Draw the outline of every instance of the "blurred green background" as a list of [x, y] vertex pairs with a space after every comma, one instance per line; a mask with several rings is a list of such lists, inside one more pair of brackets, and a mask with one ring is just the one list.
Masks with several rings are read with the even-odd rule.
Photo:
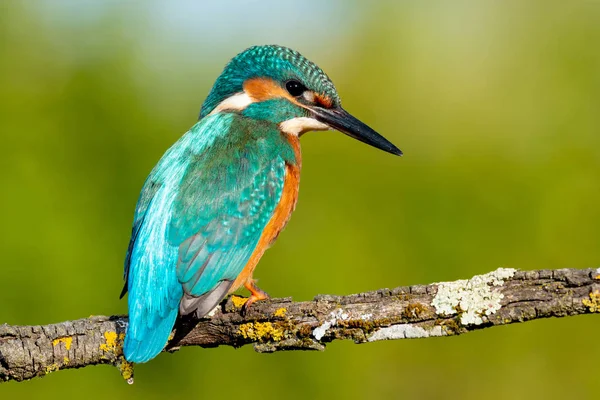
[[[406, 153], [404, 158], [393, 157], [333, 132], [310, 133], [303, 137], [304, 168], [298, 209], [274, 248], [267, 253], [255, 274], [269, 294], [307, 300], [320, 293], [347, 294], [387, 287], [465, 278], [503, 266], [525, 269], [599, 266], [600, 262], [600, 4], [594, 1], [466, 2], [253, 1], [223, 2], [18, 1], [0, 2], [0, 113], [2, 194], [0, 198], [0, 324], [44, 324], [89, 316], [125, 313], [127, 302], [117, 299], [122, 286], [122, 267], [135, 203], [144, 179], [165, 150], [194, 123], [205, 96], [227, 60], [252, 44], [277, 43], [293, 47], [321, 66], [335, 82], [347, 109], [390, 139]], [[188, 348], [137, 367], [135, 386], [126, 386], [115, 369], [104, 366], [59, 372], [42, 379], [0, 385], [0, 398], [74, 397], [124, 399], [201, 398], [304, 398], [374, 397], [440, 399], [598, 398], [599, 317], [585, 316], [500, 327], [458, 337], [355, 345], [349, 342], [333, 342], [324, 353], [300, 352], [257, 354], [250, 348]]]

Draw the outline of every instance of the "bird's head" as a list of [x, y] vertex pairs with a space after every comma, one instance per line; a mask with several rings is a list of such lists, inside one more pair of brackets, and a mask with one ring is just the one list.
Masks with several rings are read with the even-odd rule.
[[216, 81], [201, 110], [200, 118], [219, 112], [239, 112], [248, 117], [273, 122], [283, 131], [290, 134], [298, 135], [311, 130], [322, 130], [335, 129], [365, 143], [393, 154], [402, 155], [401, 151], [389, 141], [343, 109], [335, 87], [327, 75], [316, 65], [297, 52], [288, 48], [274, 45], [253, 46], [239, 54], [230, 61]]

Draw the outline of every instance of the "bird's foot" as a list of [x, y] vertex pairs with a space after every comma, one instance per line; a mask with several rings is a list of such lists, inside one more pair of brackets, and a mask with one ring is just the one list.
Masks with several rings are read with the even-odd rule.
[[242, 309], [242, 315], [244, 316], [248, 313], [249, 308], [254, 302], [269, 299], [270, 297], [268, 294], [256, 286], [255, 281], [252, 279], [245, 283], [245, 288], [251, 292], [251, 295], [243, 306]]

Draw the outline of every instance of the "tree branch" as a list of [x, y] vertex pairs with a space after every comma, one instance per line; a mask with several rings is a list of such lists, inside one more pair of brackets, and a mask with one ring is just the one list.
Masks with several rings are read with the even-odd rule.
[[[459, 335], [473, 330], [549, 317], [559, 317], [600, 312], [600, 269], [575, 269], [520, 271], [501, 269], [466, 280], [381, 290], [346, 296], [321, 295], [308, 302], [293, 302], [288, 298], [255, 303], [244, 317], [240, 311], [246, 299], [238, 296], [231, 297], [222, 303], [210, 319], [178, 321], [171, 340], [165, 351], [174, 351], [183, 346], [213, 347], [227, 345], [237, 347], [253, 343], [257, 352], [271, 352], [283, 350], [323, 350], [326, 343], [339, 339], [350, 339], [357, 343], [396, 339]], [[42, 326], [20, 326], [0, 325], [0, 381], [23, 381], [59, 370], [101, 364], [109, 364], [118, 367], [125, 379], [133, 383], [133, 366], [124, 360], [121, 348], [127, 323], [127, 316], [95, 316], [89, 318]]]

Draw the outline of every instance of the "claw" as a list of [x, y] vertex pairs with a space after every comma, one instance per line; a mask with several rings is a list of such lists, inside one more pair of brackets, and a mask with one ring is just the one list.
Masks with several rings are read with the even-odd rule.
[[254, 280], [250, 280], [244, 284], [245, 288], [251, 292], [251, 295], [243, 306], [242, 309], [242, 316], [246, 316], [248, 312], [249, 308], [254, 302], [268, 299], [271, 297], [265, 292], [257, 287]]

